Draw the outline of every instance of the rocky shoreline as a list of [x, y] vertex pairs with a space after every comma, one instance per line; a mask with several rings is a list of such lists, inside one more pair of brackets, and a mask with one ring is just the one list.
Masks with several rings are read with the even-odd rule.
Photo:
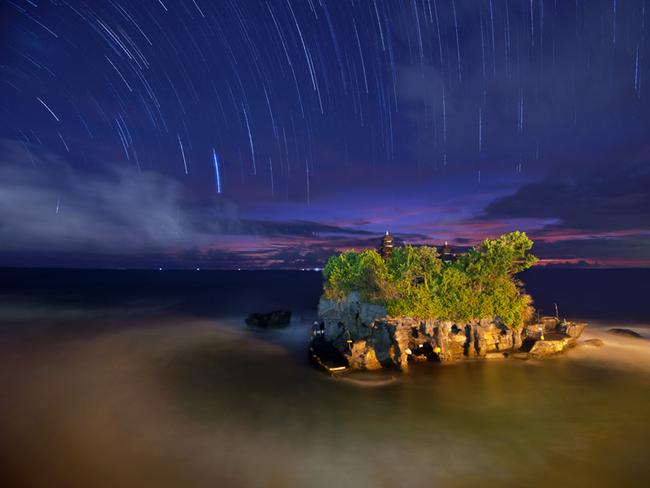
[[423, 320], [407, 317], [389, 317], [384, 307], [361, 301], [358, 293], [350, 293], [345, 300], [338, 301], [321, 298], [318, 309], [319, 325], [312, 339], [310, 354], [316, 364], [331, 372], [346, 370], [375, 370], [383, 368], [396, 368], [402, 371], [407, 371], [411, 362], [434, 361], [446, 363], [469, 359], [540, 358], [559, 354], [575, 346], [587, 324], [564, 321], [553, 317], [544, 317], [537, 323], [530, 324], [520, 329], [509, 328], [496, 319], [480, 319], [464, 322], [436, 320]]

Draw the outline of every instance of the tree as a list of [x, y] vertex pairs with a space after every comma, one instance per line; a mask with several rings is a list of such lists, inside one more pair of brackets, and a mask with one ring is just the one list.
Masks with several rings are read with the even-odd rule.
[[532, 314], [531, 299], [523, 291], [515, 275], [534, 264], [537, 259], [529, 253], [533, 244], [523, 232], [513, 232], [493, 240], [487, 239], [451, 263], [443, 263], [434, 247], [424, 246], [395, 247], [391, 256], [386, 262], [374, 249], [361, 252], [349, 251], [330, 257], [324, 269], [324, 294], [327, 298], [341, 300], [352, 291], [360, 292], [362, 300], [384, 305], [390, 315], [434, 319], [465, 320], [490, 317], [497, 317], [510, 327], [520, 327]]

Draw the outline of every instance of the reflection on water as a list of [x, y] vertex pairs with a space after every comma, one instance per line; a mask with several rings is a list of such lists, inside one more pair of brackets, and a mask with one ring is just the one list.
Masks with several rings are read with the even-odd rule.
[[600, 327], [590, 333], [606, 341], [605, 347], [576, 350], [566, 357], [544, 361], [469, 362], [447, 366], [419, 364], [407, 375], [382, 371], [380, 387], [372, 374], [332, 380], [308, 367], [304, 347], [310, 320], [298, 313], [289, 330], [255, 332], [244, 328], [242, 316], [212, 317], [189, 312], [168, 296], [163, 299], [135, 303], [126, 308], [111, 303], [92, 308], [72, 303], [58, 306], [45, 300], [5, 298], [0, 305], [0, 486], [392, 486], [545, 485], [640, 486], [650, 473], [647, 457], [650, 439], [650, 341], [611, 336]]

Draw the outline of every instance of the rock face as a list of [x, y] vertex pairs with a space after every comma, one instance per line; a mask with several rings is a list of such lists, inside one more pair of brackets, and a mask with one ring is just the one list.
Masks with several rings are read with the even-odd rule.
[[246, 324], [253, 327], [264, 328], [283, 328], [288, 326], [290, 322], [292, 312], [287, 310], [277, 310], [269, 313], [251, 313], [245, 320]]
[[389, 367], [407, 370], [409, 361], [429, 360], [447, 362], [470, 358], [493, 359], [502, 358], [520, 352], [527, 357], [541, 357], [559, 353], [574, 343], [587, 325], [559, 321], [553, 317], [519, 330], [510, 329], [496, 319], [482, 319], [460, 323], [438, 320], [423, 320], [407, 317], [390, 317], [383, 306], [361, 302], [358, 293], [350, 293], [345, 300], [338, 301], [321, 299], [318, 310], [319, 316], [324, 326], [324, 338], [343, 354], [352, 369], [372, 370]]

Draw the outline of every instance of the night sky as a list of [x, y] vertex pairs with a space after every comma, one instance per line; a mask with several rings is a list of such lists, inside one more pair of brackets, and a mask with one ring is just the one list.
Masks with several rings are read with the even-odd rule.
[[141, 0], [0, 0], [0, 266], [275, 268], [317, 267], [335, 250], [373, 246], [387, 229], [402, 242], [466, 246], [517, 228], [530, 233], [543, 264], [650, 266], [650, 85], [647, 1], [643, 0]]

